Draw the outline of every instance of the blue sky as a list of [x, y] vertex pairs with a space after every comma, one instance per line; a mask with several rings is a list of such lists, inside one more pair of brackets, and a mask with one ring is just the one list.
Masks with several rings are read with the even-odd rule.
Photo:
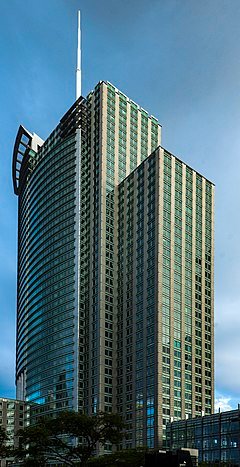
[[1, 329], [0, 350], [0, 396], [14, 396], [16, 279], [17, 198], [13, 193], [11, 178], [12, 149], [19, 123], [45, 139], [74, 100], [75, 87], [76, 25], [78, 8], [82, 10], [83, 48], [83, 95], [87, 94], [100, 79], [108, 80], [160, 120], [163, 127], [163, 146], [216, 183], [215, 314], [215, 334], [216, 392], [217, 406], [234, 409], [240, 400], [240, 338], [240, 244], [239, 239], [240, 149], [240, 0], [141, 0], [36, 0], [9, 0], [1, 3], [0, 28], [0, 153], [1, 157], [0, 186], [0, 316]]

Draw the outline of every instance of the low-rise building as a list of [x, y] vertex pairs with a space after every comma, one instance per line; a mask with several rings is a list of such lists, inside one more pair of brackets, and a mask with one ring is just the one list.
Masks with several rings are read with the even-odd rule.
[[[0, 398], [0, 426], [5, 429], [8, 437], [7, 445], [16, 448], [18, 444], [18, 439], [17, 434], [18, 430], [25, 426], [25, 410], [26, 404], [22, 401], [12, 399], [4, 398]], [[7, 465], [11, 465], [11, 459], [0, 459], [0, 467], [6, 467]]]
[[233, 466], [240, 466], [240, 404], [237, 409], [225, 412], [220, 412], [210, 415], [172, 422], [167, 425], [167, 444], [170, 449], [187, 448], [191, 448], [198, 449], [199, 455], [199, 462], [205, 462], [209, 463], [220, 462]]
[[178, 449], [175, 451], [167, 451], [161, 450], [153, 452], [147, 452], [145, 456], [145, 467], [182, 467], [180, 466], [189, 467], [198, 467], [198, 451], [194, 449]]

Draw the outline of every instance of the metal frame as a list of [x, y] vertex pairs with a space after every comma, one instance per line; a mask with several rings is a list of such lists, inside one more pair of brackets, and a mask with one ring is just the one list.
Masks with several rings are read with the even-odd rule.
[[77, 130], [79, 127], [83, 131], [86, 125], [86, 101], [81, 95], [74, 103], [62, 118], [59, 125], [60, 133], [59, 133], [61, 138], [65, 138]]
[[[12, 169], [12, 176], [14, 192], [18, 196], [20, 189], [20, 176], [22, 179], [23, 172], [26, 173], [27, 168], [27, 164], [29, 157], [29, 151], [31, 148], [31, 146], [33, 135], [29, 132], [20, 124], [18, 131], [15, 142], [13, 154]], [[27, 142], [22, 138], [27, 137]], [[23, 151], [22, 148], [26, 148]]]

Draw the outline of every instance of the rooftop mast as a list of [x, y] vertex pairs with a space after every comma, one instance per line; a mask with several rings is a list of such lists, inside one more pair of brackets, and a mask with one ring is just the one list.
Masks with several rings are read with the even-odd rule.
[[80, 10], [78, 10], [78, 33], [77, 52], [77, 59], [76, 78], [76, 101], [81, 95], [81, 52], [81, 35], [80, 16]]

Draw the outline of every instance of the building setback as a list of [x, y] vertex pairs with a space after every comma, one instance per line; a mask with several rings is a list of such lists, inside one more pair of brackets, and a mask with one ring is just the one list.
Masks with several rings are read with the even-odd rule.
[[119, 411], [128, 422], [128, 447], [137, 445], [160, 446], [165, 436], [166, 424], [172, 416], [177, 419], [189, 414], [211, 413], [213, 401], [213, 219], [214, 185], [159, 146], [161, 142], [161, 127], [156, 119], [107, 82], [100, 82], [86, 99], [80, 96], [45, 142], [21, 126], [16, 137], [13, 159], [13, 188], [18, 197], [18, 283], [17, 306], [17, 397], [32, 402], [31, 421], [41, 414], [53, 414], [66, 409], [83, 410], [92, 415], [98, 411]]
[[118, 302], [118, 410], [127, 420], [129, 431], [126, 447], [146, 445], [149, 447], [160, 446], [165, 437], [166, 425], [170, 418], [179, 419], [189, 415], [200, 415], [204, 412], [210, 414], [213, 406], [213, 287], [213, 199], [214, 187], [210, 182], [160, 146], [132, 173], [119, 186], [119, 251], [118, 274], [119, 283]]

